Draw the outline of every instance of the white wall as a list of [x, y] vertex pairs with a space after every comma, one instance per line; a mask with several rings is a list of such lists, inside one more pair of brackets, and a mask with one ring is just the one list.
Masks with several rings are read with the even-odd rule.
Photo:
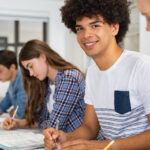
[[[65, 24], [61, 23], [61, 19], [60, 10], [59, 10], [64, 3], [63, 0], [0, 0], [0, 15], [5, 13], [5, 14], [10, 12], [12, 14], [18, 14], [33, 15], [37, 12], [42, 15], [45, 14], [49, 17], [49, 28], [48, 35], [49, 33], [49, 38], [48, 42], [53, 49], [57, 51], [60, 55], [67, 59], [69, 59], [71, 56], [72, 58], [72, 53], [74, 54], [74, 58], [70, 59], [73, 63], [83, 70], [85, 69], [83, 64], [84, 64], [82, 57], [83, 53], [80, 51], [78, 51], [78, 46], [76, 45], [77, 43], [75, 45], [73, 49], [70, 49], [71, 46], [72, 48], [72, 42], [74, 42], [74, 37], [72, 40], [72, 35], [64, 25]], [[72, 51], [71, 55], [66, 54], [70, 51]], [[76, 56], [80, 56], [81, 54], [81, 58]]]
[[146, 20], [144, 16], [140, 15], [140, 32], [139, 30], [140, 34], [139, 37], [140, 43], [139, 41], [140, 48], [140, 52], [144, 53], [145, 54], [150, 55], [150, 32], [147, 32], [146, 29]]
[[[76, 36], [72, 33], [70, 33], [68, 29], [65, 27], [63, 23], [61, 23], [61, 19], [60, 10], [59, 10], [64, 3], [63, 0], [0, 0], [0, 19], [2, 15], [3, 16], [11, 14], [9, 15], [27, 16], [29, 17], [36, 16], [36, 17], [45, 15], [46, 18], [47, 16], [49, 20], [48, 31], [48, 42], [53, 49], [57, 51], [60, 55], [71, 62], [82, 70], [85, 71], [87, 67], [88, 58], [87, 60], [87, 58], [79, 46], [76, 41]], [[4, 85], [5, 84], [0, 83], [0, 92], [1, 94], [1, 90]], [[1, 29], [0, 33], [2, 33]]]
[[[63, 1], [53, 0], [15, 0], [0, 0], [0, 14], [3, 12], [10, 12], [16, 14], [21, 14], [30, 15], [32, 12], [32, 15], [37, 14], [35, 13], [47, 14], [46, 18], [48, 16], [50, 20], [49, 21], [49, 41], [48, 41], [51, 46], [62, 55], [64, 55], [64, 41], [62, 40], [64, 36], [64, 27], [61, 21], [59, 9], [63, 4]], [[58, 34], [59, 33], [61, 34]]]
[[131, 3], [133, 4], [129, 7], [130, 9], [130, 20], [129, 29], [124, 39], [124, 48], [129, 50], [138, 51], [139, 51], [139, 15], [138, 10], [135, 4], [136, 3]]
[[65, 51], [66, 49], [65, 57], [68, 61], [73, 63], [73, 64], [78, 66], [81, 70], [86, 71], [86, 67], [87, 69], [89, 62], [88, 64], [89, 59], [79, 45], [77, 41], [76, 36], [73, 32], [71, 32], [68, 30], [67, 30], [64, 38], [66, 39], [64, 45], [65, 43]]

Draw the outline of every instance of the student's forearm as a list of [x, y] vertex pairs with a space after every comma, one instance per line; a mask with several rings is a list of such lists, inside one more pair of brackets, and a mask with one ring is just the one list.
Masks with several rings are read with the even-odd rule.
[[[141, 134], [125, 138], [117, 139], [111, 139], [115, 141], [110, 147], [109, 150], [150, 150], [150, 141], [149, 143], [150, 135], [150, 131], [148, 131], [141, 133]], [[86, 149], [92, 149], [90, 150], [99, 149], [103, 149], [112, 141], [110, 140], [97, 141], [95, 140], [77, 140], [73, 141], [69, 141], [72, 143], [64, 143], [62, 146], [64, 149], [66, 146], [70, 148], [70, 149], [75, 148], [80, 149], [84, 147], [86, 144]], [[71, 140], [75, 139], [75, 137], [79, 138], [79, 135], [75, 134], [72, 134], [72, 137], [69, 132], [68, 136], [70, 134], [68, 137]], [[78, 133], [78, 134], [82, 135], [79, 133]]]
[[16, 122], [17, 128], [27, 128], [28, 125], [26, 119], [19, 119], [15, 120]]
[[85, 125], [81, 125], [83, 126], [78, 127], [75, 131], [67, 133], [67, 141], [71, 140], [80, 139], [85, 139], [89, 140], [94, 139], [98, 136], [95, 136], [99, 134], [97, 133], [98, 134], [94, 133], [97, 131], [92, 131], [92, 129], [91, 129], [87, 126]]
[[16, 119], [17, 128], [35, 128], [37, 126], [33, 125], [29, 126], [27, 120], [25, 119], [18, 119], [17, 121]]
[[150, 141], [149, 143], [150, 135], [150, 130], [149, 130], [147, 131], [146, 131], [138, 135], [132, 136], [127, 138], [117, 139], [116, 139], [114, 144], [112, 145], [112, 149], [110, 150], [149, 150], [150, 148]]
[[16, 119], [17, 128], [37, 128], [37, 126], [35, 124], [30, 126], [28, 124], [26, 119], [18, 119], [17, 121]]

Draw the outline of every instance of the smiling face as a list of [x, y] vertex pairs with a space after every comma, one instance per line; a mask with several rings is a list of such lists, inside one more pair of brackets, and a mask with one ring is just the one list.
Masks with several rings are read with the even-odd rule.
[[150, 31], [150, 0], [136, 0], [137, 5], [139, 10], [142, 14], [143, 15], [146, 17], [147, 25], [146, 30], [149, 31]]
[[48, 71], [48, 66], [46, 62], [46, 56], [42, 54], [41, 54], [39, 58], [34, 58], [29, 60], [23, 61], [21, 62], [25, 69], [27, 69], [29, 72], [30, 76], [32, 76], [42, 81], [43, 80], [47, 77]]
[[107, 24], [101, 16], [96, 16], [98, 17], [87, 18], [89, 17], [84, 17], [81, 19], [76, 21], [76, 25], [77, 39], [81, 47], [85, 52], [88, 56], [90, 56], [94, 58], [98, 57], [102, 55], [109, 49], [110, 49], [110, 45], [111, 45], [115, 38], [115, 36], [118, 32], [118, 28], [115, 27], [115, 25], [111, 25]]

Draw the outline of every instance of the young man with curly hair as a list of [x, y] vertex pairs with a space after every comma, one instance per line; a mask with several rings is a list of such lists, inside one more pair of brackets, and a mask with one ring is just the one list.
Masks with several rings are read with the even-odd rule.
[[[78, 42], [84, 51], [88, 56], [92, 57], [95, 63], [88, 68], [86, 79], [86, 86], [85, 97], [86, 109], [83, 124], [73, 132], [67, 133], [50, 128], [47, 129], [43, 132], [45, 136], [45, 148], [47, 150], [52, 148], [53, 141], [57, 140], [57, 147], [64, 150], [98, 150], [103, 149], [113, 140], [116, 142], [109, 148], [112, 150], [145, 150], [150, 149], [150, 88], [150, 57], [131, 51], [121, 49], [117, 44], [122, 41], [128, 29], [129, 19], [128, 3], [127, 0], [66, 0], [65, 6], [63, 6], [61, 10], [62, 14], [62, 19], [66, 26], [76, 33]], [[93, 140], [97, 135], [100, 129], [104, 139], [100, 141], [95, 141]]]

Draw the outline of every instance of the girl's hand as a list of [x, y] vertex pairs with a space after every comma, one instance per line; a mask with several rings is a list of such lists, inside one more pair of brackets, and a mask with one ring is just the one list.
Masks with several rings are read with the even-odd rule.
[[17, 121], [15, 120], [10, 119], [12, 118], [7, 118], [3, 121], [2, 125], [3, 129], [8, 130], [16, 129], [17, 127]]

